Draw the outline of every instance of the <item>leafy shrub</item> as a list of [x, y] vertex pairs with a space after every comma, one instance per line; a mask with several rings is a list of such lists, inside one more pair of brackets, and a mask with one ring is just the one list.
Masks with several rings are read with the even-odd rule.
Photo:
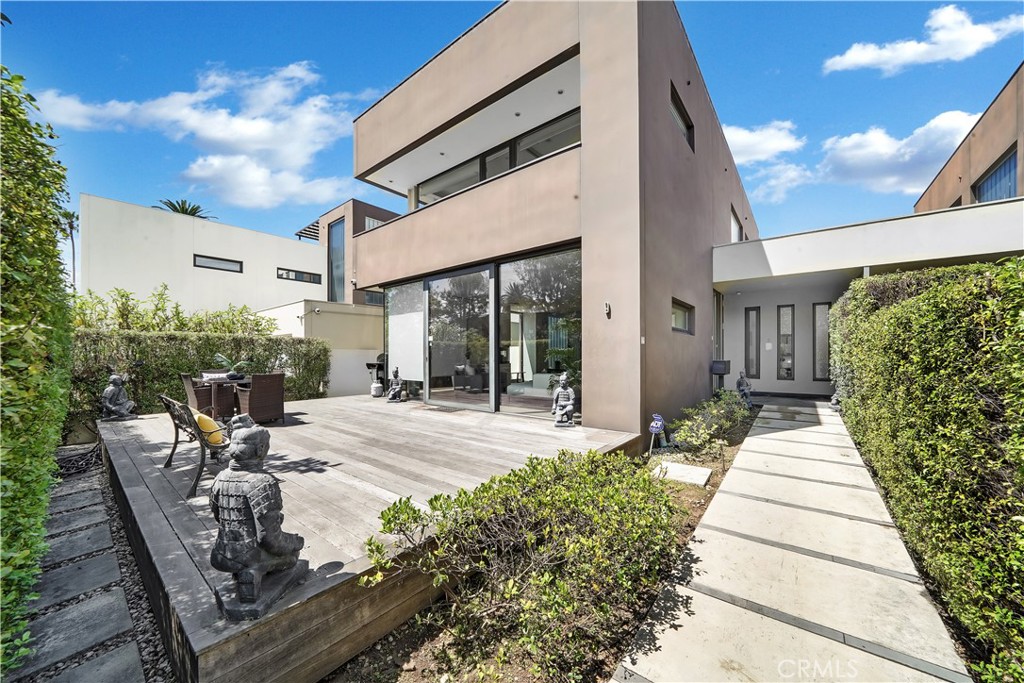
[[246, 306], [238, 307], [230, 304], [227, 309], [219, 311], [202, 311], [187, 315], [179, 304], [171, 299], [167, 285], [163, 284], [143, 301], [127, 290], [116, 288], [109, 293], [109, 299], [105, 299], [90, 290], [85, 294], [76, 297], [74, 303], [74, 323], [77, 328], [100, 330], [125, 330], [145, 332], [196, 332], [229, 334], [270, 335], [276, 330], [276, 322], [271, 318], [259, 315]]
[[898, 526], [936, 584], [952, 615], [991, 651], [977, 667], [986, 681], [1021, 680], [1024, 674], [1024, 418], [1024, 260], [1018, 258], [1000, 265], [983, 264], [869, 278], [855, 281], [833, 309], [831, 331], [834, 377], [842, 377], [840, 396], [847, 426], [879, 479]]
[[[559, 680], [592, 679], [599, 672], [601, 651], [624, 637], [623, 626], [648, 605], [663, 573], [669, 568], [674, 556], [673, 508], [661, 482], [621, 452], [604, 454], [594, 451], [582, 454], [563, 451], [555, 459], [530, 458], [524, 467], [484, 483], [475, 490], [432, 497], [425, 512], [404, 498], [381, 513], [383, 533], [398, 535], [391, 548], [372, 538], [367, 541], [368, 553], [378, 572], [363, 582], [372, 586], [393, 571], [420, 571], [433, 577], [434, 585], [445, 587], [451, 608], [447, 625], [455, 637], [455, 648], [472, 664], [498, 651], [499, 658], [517, 653], [533, 662], [537, 672]], [[513, 652], [502, 652], [500, 643], [512, 643]]]
[[326, 341], [316, 338], [295, 338], [283, 336], [173, 332], [151, 332], [87, 330], [80, 329], [75, 332], [73, 350], [73, 369], [67, 429], [97, 419], [99, 410], [98, 399], [106, 385], [112, 371], [129, 373], [127, 391], [143, 414], [164, 411], [157, 397], [162, 393], [183, 401], [185, 397], [179, 374], [183, 372], [192, 374], [217, 365], [214, 360], [216, 354], [245, 359], [251, 372], [267, 372], [277, 369], [286, 370], [285, 399], [290, 401], [324, 397], [326, 393], [330, 363], [330, 348]]
[[70, 333], [70, 311], [59, 247], [62, 230], [62, 201], [66, 200], [65, 169], [55, 158], [55, 150], [49, 141], [55, 137], [50, 126], [32, 122], [27, 111], [35, 108], [33, 98], [24, 90], [23, 79], [2, 66], [2, 119], [3, 143], [0, 147], [0, 170], [2, 201], [0, 205], [0, 288], [4, 294], [0, 306], [0, 342], [3, 348], [0, 435], [0, 530], [0, 577], [2, 581], [0, 674], [12, 670], [29, 651], [25, 614], [39, 572], [38, 561], [46, 550], [44, 527], [49, 498], [48, 489], [55, 469], [54, 452], [59, 444], [67, 397]]
[[684, 408], [680, 418], [669, 423], [669, 430], [673, 432], [672, 438], [675, 444], [689, 451], [702, 453], [714, 447], [742, 422], [749, 412], [741, 396], [733, 391], [719, 389], [713, 397], [689, 408]]

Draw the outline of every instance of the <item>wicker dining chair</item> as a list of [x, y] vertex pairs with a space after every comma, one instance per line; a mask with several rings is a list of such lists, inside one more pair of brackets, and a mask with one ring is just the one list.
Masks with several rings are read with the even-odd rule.
[[216, 411], [213, 405], [213, 391], [211, 386], [193, 378], [189, 373], [180, 373], [181, 380], [185, 391], [188, 405], [195, 409], [216, 419], [230, 419], [235, 410], [235, 398], [233, 387], [229, 385], [218, 387]]
[[279, 420], [284, 420], [284, 373], [270, 373], [268, 374], [253, 374], [249, 377], [251, 381], [249, 388], [241, 386], [236, 387], [239, 404], [239, 413], [248, 414], [257, 423]]

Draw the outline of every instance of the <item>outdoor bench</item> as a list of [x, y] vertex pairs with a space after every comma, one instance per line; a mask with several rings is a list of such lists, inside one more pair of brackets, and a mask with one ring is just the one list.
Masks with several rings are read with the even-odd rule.
[[171, 418], [175, 428], [174, 443], [170, 453], [163, 466], [167, 468], [171, 467], [182, 432], [188, 437], [188, 442], [198, 441], [200, 446], [200, 463], [187, 497], [194, 497], [206, 463], [207, 451], [214, 456], [227, 449], [230, 442], [230, 429], [216, 422], [204, 414], [195, 414], [188, 405], [177, 401], [165, 395], [158, 395]]

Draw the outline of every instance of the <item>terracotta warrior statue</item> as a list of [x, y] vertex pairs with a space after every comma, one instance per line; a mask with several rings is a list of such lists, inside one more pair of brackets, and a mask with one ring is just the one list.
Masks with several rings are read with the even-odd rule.
[[738, 378], [736, 382], [736, 388], [741, 397], [744, 401], [748, 409], [753, 407], [752, 398], [751, 400], [752, 385], [749, 380], [745, 375], [745, 371], [740, 370]]
[[137, 417], [132, 412], [135, 407], [135, 403], [128, 399], [127, 393], [123, 386], [123, 381], [120, 375], [112, 374], [109, 379], [109, 383], [102, 395], [101, 401], [102, 405], [102, 411], [101, 420], [126, 419]]
[[272, 475], [263, 471], [263, 459], [269, 450], [269, 431], [255, 423], [246, 415], [233, 417], [231, 444], [227, 450], [231, 459], [230, 465], [216, 476], [212, 486], [210, 504], [214, 517], [221, 526], [211, 555], [211, 564], [215, 569], [232, 573], [236, 583], [237, 597], [240, 603], [253, 603], [260, 599], [262, 578], [266, 574], [289, 569], [295, 566], [304, 543], [303, 537], [282, 531], [283, 507], [279, 484]]
[[400, 379], [398, 367], [395, 367], [392, 376], [387, 394], [387, 400], [390, 402], [401, 402], [402, 386], [402, 380]]
[[567, 375], [563, 373], [560, 378], [559, 386], [554, 392], [551, 414], [555, 416], [555, 426], [562, 427], [570, 427], [574, 426], [573, 418], [575, 398], [574, 390], [568, 386], [568, 379]]

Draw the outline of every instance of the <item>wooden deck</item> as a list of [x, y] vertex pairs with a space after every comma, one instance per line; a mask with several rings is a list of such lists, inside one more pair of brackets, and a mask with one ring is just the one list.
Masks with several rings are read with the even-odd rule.
[[359, 575], [368, 569], [362, 542], [379, 529], [379, 512], [401, 496], [422, 503], [438, 492], [451, 493], [522, 465], [529, 455], [551, 456], [561, 448], [615, 450], [637, 439], [639, 435], [587, 428], [557, 429], [547, 420], [463, 410], [441, 409], [417, 403], [391, 404], [367, 397], [343, 397], [286, 404], [287, 421], [270, 425], [271, 449], [264, 467], [281, 481], [286, 529], [306, 538], [301, 557], [310, 563], [307, 582], [286, 595], [265, 618], [255, 622], [230, 623], [220, 617], [212, 591], [231, 577], [210, 568], [209, 555], [217, 530], [206, 497], [215, 474], [207, 468], [196, 497], [185, 498], [198, 461], [198, 445], [179, 445], [173, 468], [161, 467], [172, 445], [173, 427], [167, 414], [147, 416], [133, 421], [100, 425], [114, 492], [180, 681], [317, 681], [427, 604], [434, 592], [419, 576], [389, 581], [370, 591], [354, 585]]

